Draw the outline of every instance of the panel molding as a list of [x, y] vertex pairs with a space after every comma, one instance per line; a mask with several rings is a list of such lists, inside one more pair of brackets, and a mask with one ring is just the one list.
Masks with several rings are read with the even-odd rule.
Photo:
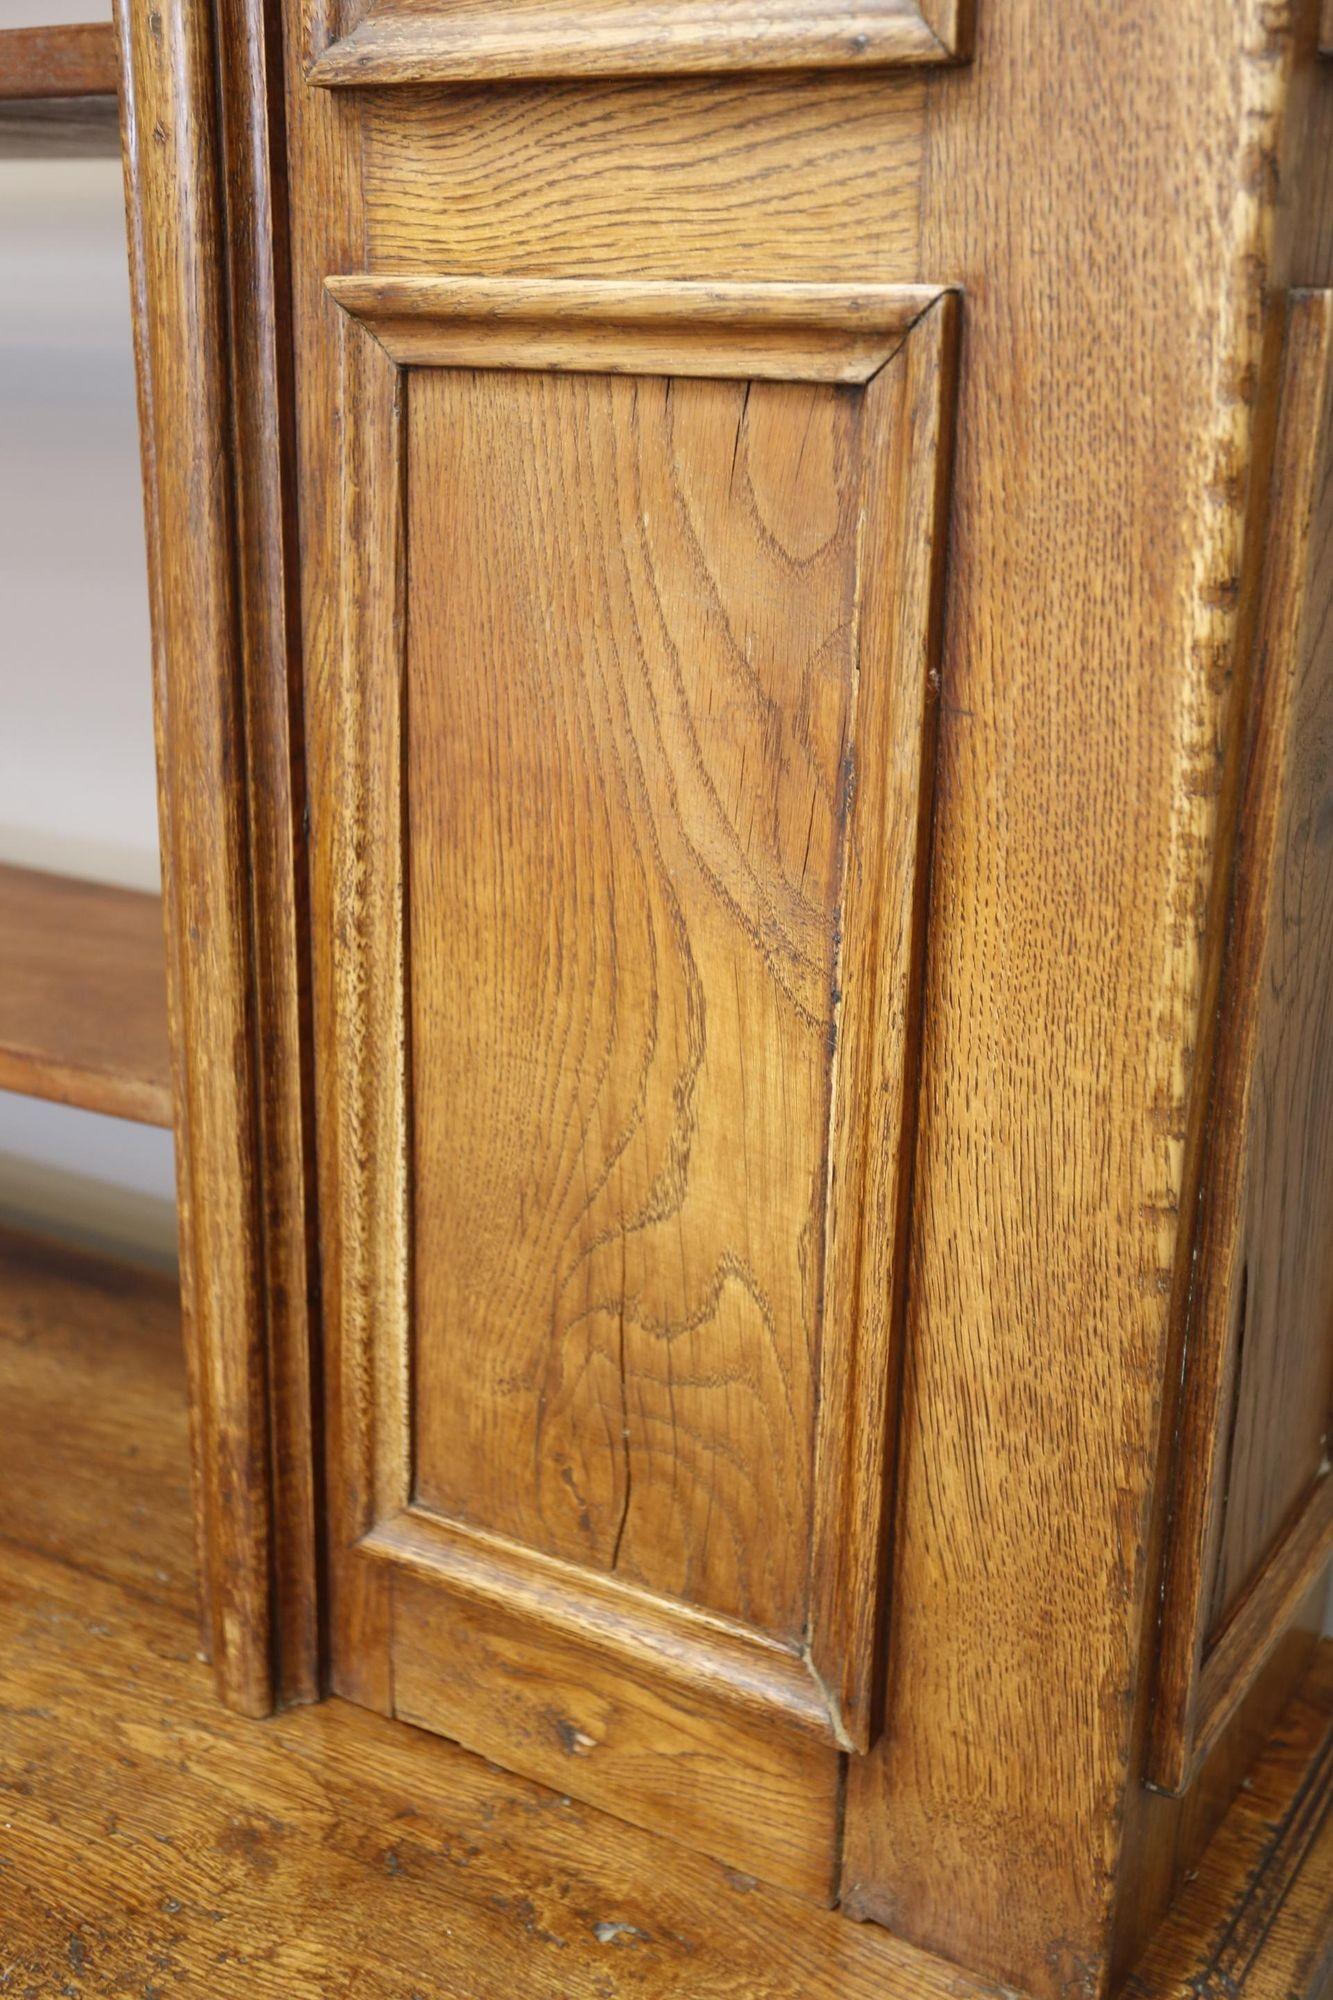
[[971, 42], [971, 0], [860, 0], [851, 11], [824, 0], [775, 0], [758, 19], [748, 0], [657, 0], [520, 0], [503, 8], [483, 10], [442, 0], [428, 7], [387, 0], [350, 9], [307, 68], [308, 82], [335, 87], [470, 80], [632, 76], [807, 68], [876, 68], [948, 63], [966, 58]]
[[1157, 1691], [1147, 1772], [1154, 1789], [1183, 1794], [1333, 1551], [1333, 1488], [1325, 1468], [1315, 1478], [1297, 1515], [1267, 1552], [1234, 1611], [1217, 1626], [1213, 1598], [1226, 1518], [1227, 1442], [1244, 1338], [1252, 1134], [1260, 1055], [1259, 1024], [1269, 963], [1273, 886], [1281, 861], [1282, 806], [1306, 630], [1309, 570], [1317, 552], [1313, 530], [1333, 441], [1333, 292], [1295, 294], [1289, 303], [1266, 554], [1256, 637], [1255, 716], [1244, 779], [1219, 1035], [1210, 1095], [1211, 1134], [1192, 1245], [1195, 1273], [1190, 1299], [1162, 1596]]
[[[335, 1364], [331, 1369], [336, 1624], [356, 1633], [355, 1656], [392, 1649], [394, 1576], [431, 1581], [443, 1595], [533, 1624], [736, 1715], [782, 1727], [837, 1751], [868, 1749], [874, 1734], [884, 1635], [883, 1594], [914, 1094], [911, 1081], [924, 926], [923, 896], [958, 300], [939, 288], [568, 284], [348, 277], [327, 281], [343, 338], [340, 625], [318, 710], [329, 717], [326, 900], [339, 913], [331, 985], [333, 1065], [320, 1090], [337, 1211]], [[826, 1307], [816, 1446], [808, 1632], [800, 1645], [414, 1507], [411, 1498], [411, 1093], [404, 867], [406, 594], [403, 370], [407, 365], [532, 368], [534, 328], [548, 369], [644, 368], [644, 353], [672, 373], [768, 374], [772, 380], [873, 383], [916, 327], [899, 370], [867, 404], [867, 464], [892, 470], [867, 485], [862, 657], [885, 671], [863, 672], [856, 738], [867, 743], [844, 895], [870, 933], [839, 968], [838, 1061], [829, 1136], [831, 1189], [865, 1191], [825, 1245]]]
[[897, 351], [911, 328], [942, 296], [938, 287], [874, 285], [859, 288], [811, 283], [717, 284], [684, 281], [590, 282], [554, 279], [334, 276], [326, 280], [327, 291], [345, 312], [369, 330], [398, 366], [473, 367], [865, 384]]
[[540, 1629], [596, 1647], [599, 1654], [631, 1671], [647, 1671], [695, 1693], [704, 1691], [750, 1717], [795, 1728], [837, 1749], [853, 1749], [807, 1656], [752, 1628], [552, 1557], [462, 1523], [444, 1520], [410, 1506], [378, 1525], [358, 1545], [365, 1554], [434, 1581], [450, 1594], [521, 1617]]

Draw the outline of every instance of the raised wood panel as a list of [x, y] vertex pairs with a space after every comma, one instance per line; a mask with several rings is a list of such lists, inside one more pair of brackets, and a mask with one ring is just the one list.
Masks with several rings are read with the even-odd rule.
[[404, 84], [472, 79], [612, 77], [740, 70], [779, 70], [937, 64], [964, 55], [970, 24], [970, 0], [859, 0], [854, 8], [840, 8], [826, 0], [775, 0], [760, 13], [744, 0], [557, 0], [515, 0], [500, 10], [476, 0], [332, 0], [308, 73], [312, 83], [334, 86]]
[[821, 1297], [819, 1275], [857, 646], [857, 563], [869, 403], [805, 383], [477, 372], [445, 367], [409, 377], [407, 765], [415, 1240], [415, 1497], [420, 1505], [799, 1641], [804, 1629]]
[[355, 99], [364, 148], [362, 176], [368, 267], [385, 274], [440, 271], [634, 279], [831, 279], [850, 285], [920, 276], [918, 243], [926, 90], [919, 72], [879, 77], [663, 81], [647, 99], [643, 86], [619, 83], [369, 93]]
[[1170, 1790], [1184, 1785], [1333, 1550], [1333, 1493], [1326, 1456], [1333, 1369], [1333, 1240], [1327, 1224], [1333, 1189], [1333, 693], [1333, 293], [1298, 294], [1290, 307], [1257, 651], [1253, 729], [1241, 808], [1232, 913], [1201, 1206], [1163, 1611], [1160, 1682], [1153, 1776]]
[[[595, 1759], [599, 1798], [636, 1817], [680, 1781], [675, 1718], [691, 1712], [704, 1841], [811, 1894], [829, 1892], [839, 1751], [869, 1740], [877, 1667], [927, 804], [952, 381], [953, 298], [886, 287], [602, 288], [351, 279], [329, 285], [345, 312], [340, 672], [309, 718], [330, 865], [316, 886], [316, 937], [328, 940], [338, 1139], [333, 1463], [338, 1504], [334, 1668], [363, 1694], [548, 1776], [542, 1687], [552, 1648], [591, 1689], [624, 1679], [612, 1751]], [[450, 1624], [500, 1648], [523, 1724], [485, 1715], [477, 1676], [446, 1665]]]

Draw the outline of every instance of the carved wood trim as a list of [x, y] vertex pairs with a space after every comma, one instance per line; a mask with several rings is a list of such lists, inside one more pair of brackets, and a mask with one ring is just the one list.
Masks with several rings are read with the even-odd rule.
[[719, 0], [711, 6], [688, 0], [527, 0], [486, 12], [441, 1], [430, 7], [372, 0], [370, 5], [346, 10], [336, 37], [316, 53], [307, 80], [330, 87], [512, 78], [547, 78], [811, 68], [889, 67], [950, 62], [969, 54], [970, 8], [966, 0], [860, 0], [851, 11], [824, 0], [776, 0], [758, 20], [747, 0]]

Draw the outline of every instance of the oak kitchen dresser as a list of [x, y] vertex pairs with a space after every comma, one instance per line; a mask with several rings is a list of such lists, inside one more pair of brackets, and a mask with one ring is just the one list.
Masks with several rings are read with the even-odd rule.
[[588, 1984], [530, 1923], [502, 1963], [449, 1959], [444, 1994], [1317, 1995], [1333, 1978], [1333, 1671], [1317, 1642], [1333, 1522], [1333, 60], [1333, 7], [1300, 1], [923, 0], [117, 0], [150, 570], [185, 1306], [204, 1631], [221, 1701], [253, 1719], [333, 1695], [538, 1782], [661, 1871], [767, 1897], [763, 1976], [606, 1952]]

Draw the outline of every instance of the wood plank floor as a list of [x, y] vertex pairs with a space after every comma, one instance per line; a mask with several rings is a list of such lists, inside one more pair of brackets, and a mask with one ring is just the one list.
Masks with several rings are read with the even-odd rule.
[[[195, 1649], [182, 1370], [173, 1291], [165, 1281], [0, 1233], [0, 1996], [205, 1995], [214, 2000], [618, 2000], [971, 2000], [991, 1991], [874, 1929], [807, 1906], [488, 1765], [447, 1743], [333, 1701], [256, 1725], [221, 1711]], [[1310, 1832], [1310, 1740], [1328, 1728], [1331, 1673], [1324, 1657], [1277, 1753], [1255, 1777], [1248, 1816], [1233, 1813], [1195, 1881], [1189, 1925], [1177, 1925], [1134, 1993], [1157, 1996], [1222, 1993], [1260, 2000], [1320, 1990], [1311, 1983], [1308, 1938], [1328, 1912], [1328, 1852]], [[1264, 1944], [1282, 1925], [1249, 1926], [1244, 1950], [1218, 1947], [1246, 1893], [1306, 1911], [1302, 1960]], [[1200, 1985], [1195, 1935], [1210, 1950], [1221, 1985]]]

